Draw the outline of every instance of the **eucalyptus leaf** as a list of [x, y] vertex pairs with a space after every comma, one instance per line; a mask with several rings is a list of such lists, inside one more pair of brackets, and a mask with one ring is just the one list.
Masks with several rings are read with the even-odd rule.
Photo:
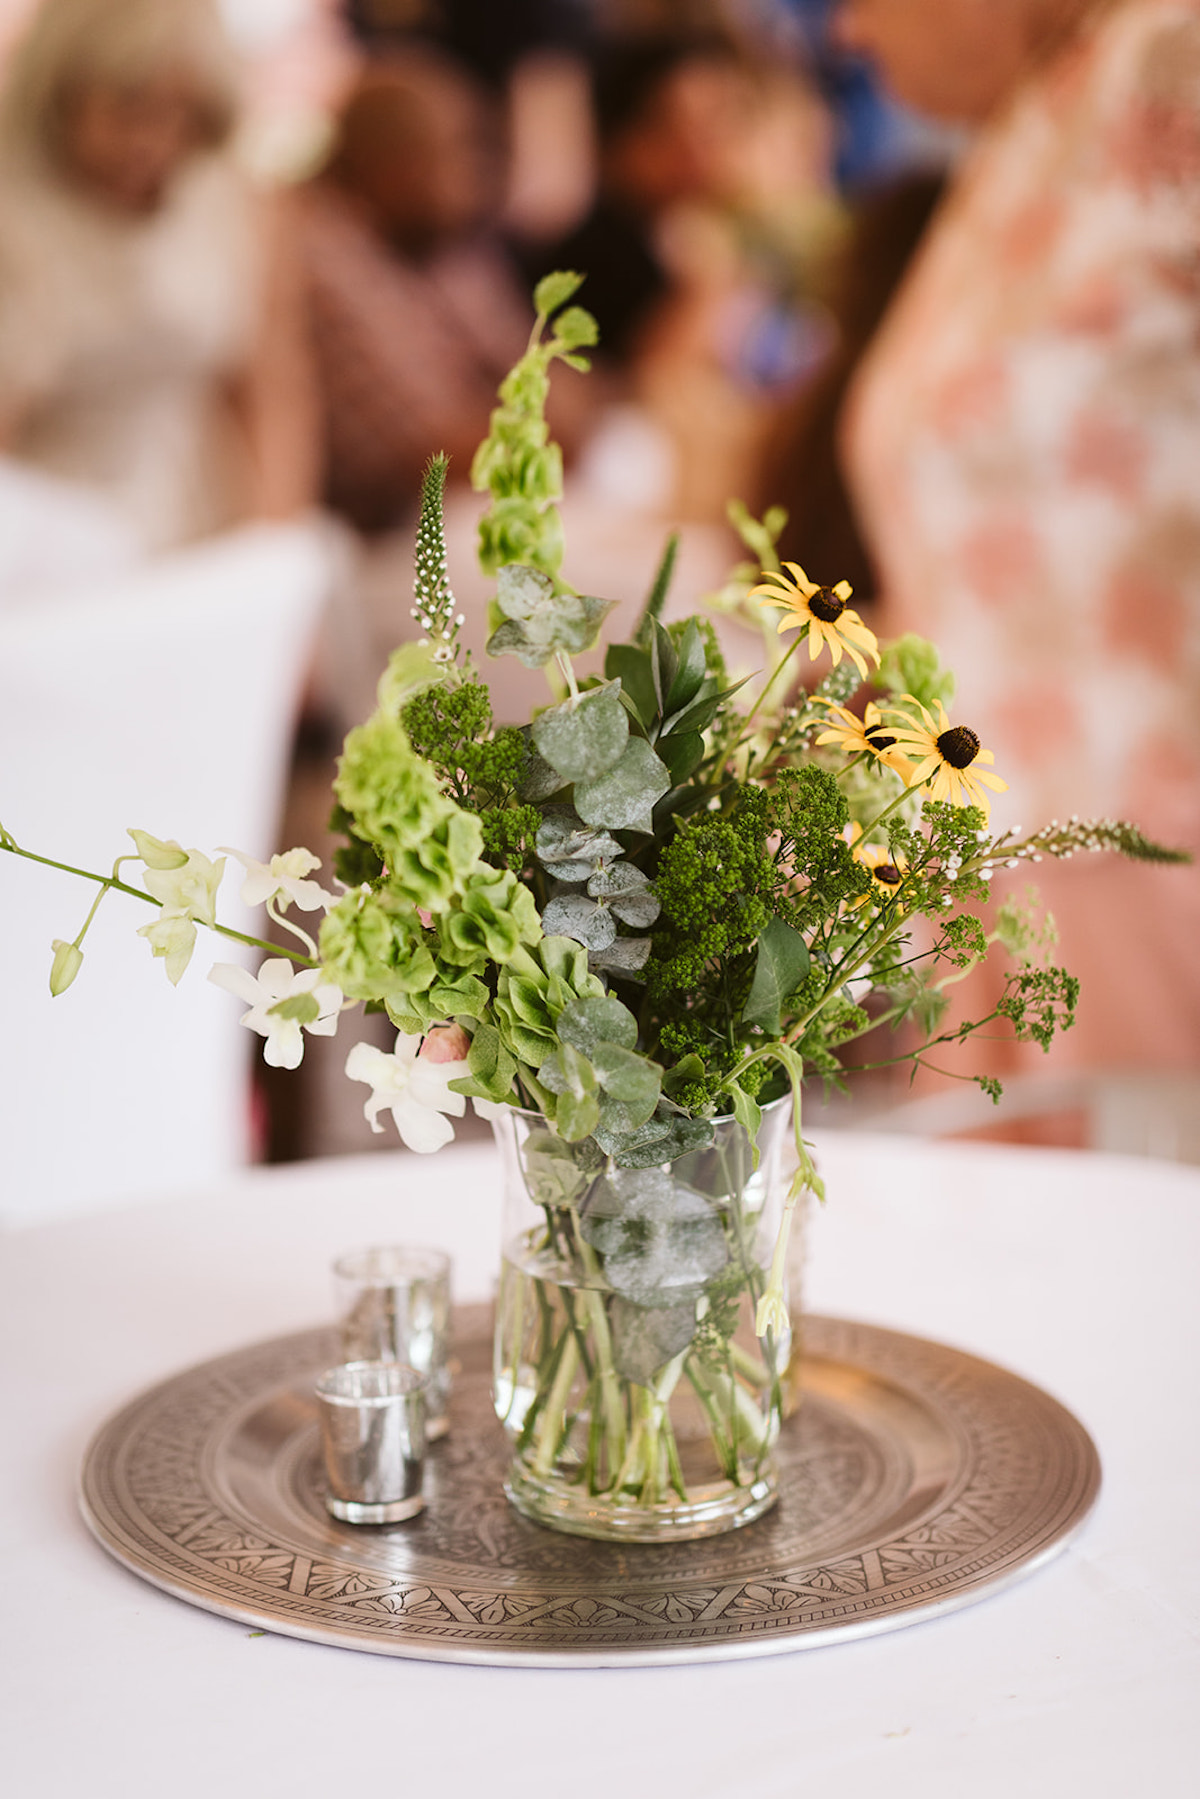
[[712, 1142], [713, 1128], [709, 1121], [672, 1112], [660, 1104], [655, 1114], [645, 1125], [630, 1133], [609, 1132], [599, 1125], [594, 1133], [601, 1146], [613, 1159], [619, 1168], [646, 1169], [666, 1165], [682, 1155]]
[[650, 1387], [660, 1370], [688, 1347], [696, 1333], [696, 1301], [692, 1299], [666, 1306], [644, 1306], [618, 1293], [611, 1302], [610, 1319], [615, 1367], [621, 1377], [638, 1385]]
[[653, 830], [652, 806], [671, 786], [670, 775], [647, 741], [630, 737], [617, 764], [597, 780], [575, 785], [575, 807], [585, 822], [613, 830], [629, 829], [651, 834]]
[[525, 667], [540, 668], [550, 661], [555, 653], [555, 647], [551, 644], [533, 642], [528, 636], [524, 625], [519, 621], [505, 620], [488, 639], [485, 648], [488, 655], [494, 659], [506, 654], [515, 654]]
[[621, 921], [635, 929], [646, 929], [656, 921], [661, 909], [658, 899], [648, 891], [628, 895], [608, 902], [610, 909]]
[[657, 1066], [635, 1052], [612, 1044], [599, 1044], [594, 1053], [594, 1064], [604, 1095], [601, 1101], [601, 1119], [606, 1129], [627, 1133], [639, 1128], [653, 1116], [659, 1099], [661, 1074]]
[[743, 1022], [757, 1024], [770, 1035], [778, 1035], [781, 1029], [781, 1010], [786, 997], [793, 992], [808, 972], [810, 964], [809, 952], [803, 936], [783, 920], [772, 917], [758, 939], [756, 967], [750, 991], [743, 1012]]
[[546, 710], [534, 721], [532, 735], [538, 752], [567, 782], [594, 781], [619, 762], [629, 734], [629, 719], [620, 699], [618, 686], [611, 684], [583, 696], [576, 706], [569, 703]]
[[645, 966], [653, 945], [650, 937], [619, 937], [610, 945], [600, 952], [589, 952], [589, 968], [598, 971], [606, 971], [635, 978]]
[[567, 894], [549, 899], [542, 916], [542, 925], [546, 934], [567, 936], [591, 950], [603, 950], [613, 942], [618, 934], [612, 912], [582, 894]]
[[607, 866], [598, 868], [589, 878], [588, 891], [595, 898], [614, 899], [648, 891], [649, 881], [645, 873], [634, 865], [623, 861], [619, 861]]
[[[530, 746], [527, 768], [519, 792], [519, 797], [523, 803], [537, 804], [561, 792], [566, 784], [558, 773]], [[527, 726], [522, 734], [529, 740]]]
[[579, 1096], [566, 1091], [556, 1100], [555, 1127], [566, 1142], [578, 1142], [590, 1136], [599, 1120], [600, 1110], [596, 1098], [590, 1094]]
[[714, 1209], [705, 1198], [660, 1169], [617, 1169], [589, 1193], [581, 1215], [581, 1232], [586, 1240], [604, 1256], [604, 1274], [615, 1291], [639, 1305], [665, 1307], [698, 1298], [704, 1284], [727, 1265], [728, 1255], [724, 1232]]
[[635, 1049], [638, 1033], [637, 1020], [621, 1002], [609, 996], [574, 999], [559, 1015], [558, 1034], [564, 1044], [572, 1045], [588, 1057], [602, 1043], [614, 1044], [629, 1051]]
[[554, 585], [550, 578], [540, 570], [519, 564], [509, 564], [498, 570], [496, 601], [505, 618], [514, 621], [526, 621], [533, 617], [539, 607], [554, 598]]

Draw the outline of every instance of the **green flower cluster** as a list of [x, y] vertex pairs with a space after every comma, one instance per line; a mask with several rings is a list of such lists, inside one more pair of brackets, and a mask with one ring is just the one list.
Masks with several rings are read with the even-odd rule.
[[776, 865], [766, 851], [768, 797], [762, 790], [745, 789], [730, 812], [685, 821], [660, 855], [653, 885], [661, 910], [647, 967], [647, 987], [652, 999], [697, 990], [715, 967], [752, 948], [771, 915], [770, 900], [780, 881]]
[[[492, 412], [489, 434], [477, 451], [470, 470], [473, 488], [491, 494], [491, 504], [479, 527], [479, 561], [486, 574], [494, 574], [506, 565], [523, 564], [556, 578], [564, 549], [556, 502], [562, 498], [562, 460], [560, 448], [551, 440], [544, 415], [551, 365], [556, 359], [580, 370], [589, 366], [576, 352], [597, 342], [597, 328], [591, 315], [579, 307], [563, 308], [584, 277], [566, 272], [547, 276], [535, 289], [536, 320], [527, 351], [499, 388], [500, 406]], [[542, 336], [553, 314], [558, 314], [549, 339]]]

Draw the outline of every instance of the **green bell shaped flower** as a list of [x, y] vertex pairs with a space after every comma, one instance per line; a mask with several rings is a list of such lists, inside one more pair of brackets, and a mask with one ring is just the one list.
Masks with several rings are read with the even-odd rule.
[[347, 893], [327, 915], [320, 930], [320, 948], [323, 966], [329, 977], [349, 998], [364, 1000], [394, 1000], [427, 990], [435, 980], [437, 969], [417, 914], [385, 889], [380, 891], [360, 888]]
[[501, 965], [494, 1007], [502, 1042], [519, 1061], [536, 1070], [558, 1049], [557, 1022], [562, 1012], [574, 999], [603, 997], [605, 989], [601, 978], [589, 971], [587, 949], [567, 937], [545, 935], [536, 946], [519, 948]]
[[447, 961], [471, 969], [490, 959], [503, 967], [522, 945], [535, 945], [541, 937], [541, 925], [533, 895], [510, 870], [496, 871], [489, 867], [470, 876], [458, 904], [440, 920], [441, 952]]

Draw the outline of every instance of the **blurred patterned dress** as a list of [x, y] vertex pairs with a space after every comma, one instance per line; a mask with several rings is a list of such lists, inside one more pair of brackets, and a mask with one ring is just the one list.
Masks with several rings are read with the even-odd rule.
[[[952, 717], [975, 728], [1012, 790], [996, 803], [993, 822], [1033, 825], [1072, 814], [1130, 817], [1158, 839], [1200, 849], [1200, 0], [1128, 0], [1099, 10], [976, 142], [863, 366], [845, 417], [845, 452], [865, 529], [878, 559], [886, 598], [885, 635], [912, 629], [934, 638], [960, 679]], [[1110, 857], [1084, 856], [1033, 870], [1061, 930], [1061, 958], [1084, 983], [1077, 1026], [1053, 1051], [1058, 1063], [1097, 1068], [1200, 1068], [1200, 879], [1194, 869], [1135, 866]]]

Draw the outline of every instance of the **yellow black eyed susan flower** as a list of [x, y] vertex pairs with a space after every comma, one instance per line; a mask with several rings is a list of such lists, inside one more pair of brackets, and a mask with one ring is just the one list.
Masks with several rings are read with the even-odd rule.
[[822, 701], [829, 713], [829, 725], [815, 739], [818, 745], [835, 745], [849, 755], [868, 753], [898, 773], [907, 785], [912, 782], [912, 766], [896, 747], [896, 738], [893, 729], [884, 719], [878, 706], [869, 701], [861, 719], [847, 708], [830, 701]]
[[849, 582], [841, 581], [830, 589], [811, 582], [799, 565], [786, 561], [781, 572], [764, 572], [764, 580], [749, 590], [749, 597], [758, 597], [762, 604], [784, 608], [786, 614], [777, 627], [779, 634], [799, 627], [808, 634], [811, 661], [828, 645], [834, 666], [839, 665], [843, 652], [855, 663], [864, 679], [868, 676], [866, 656], [878, 666], [879, 654], [876, 636], [847, 604], [852, 592]]
[[904, 705], [915, 707], [923, 723], [895, 708], [888, 708], [890, 730], [894, 731], [896, 747], [914, 761], [909, 786], [929, 782], [931, 798], [959, 806], [977, 806], [987, 815], [991, 802], [983, 788], [1007, 792], [1007, 783], [987, 770], [994, 761], [993, 753], [982, 748], [977, 734], [966, 725], [951, 726], [943, 704], [937, 701], [937, 721], [913, 696], [904, 696]]
[[[893, 854], [887, 845], [862, 843], [862, 827], [855, 822], [850, 828], [849, 839], [853, 858], [871, 874], [876, 900], [881, 903], [894, 901], [907, 873], [907, 864], [902, 856]], [[860, 899], [856, 904], [864, 903]]]

